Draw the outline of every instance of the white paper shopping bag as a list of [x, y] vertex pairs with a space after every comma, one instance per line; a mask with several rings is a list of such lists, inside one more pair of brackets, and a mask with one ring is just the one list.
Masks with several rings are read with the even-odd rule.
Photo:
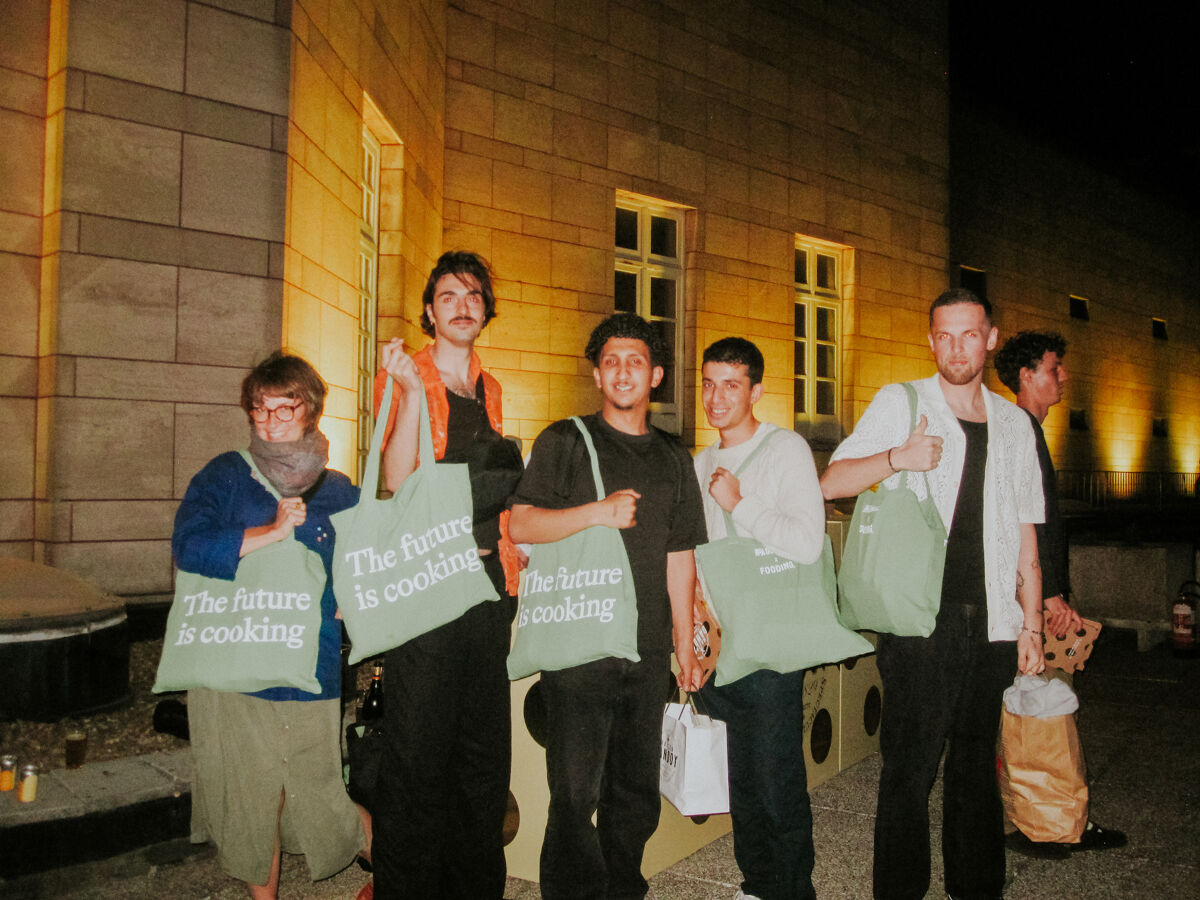
[[727, 736], [725, 723], [697, 713], [691, 705], [668, 703], [664, 711], [662, 730], [662, 753], [660, 763], [660, 791], [684, 816], [692, 816], [728, 813], [730, 808], [729, 793]]

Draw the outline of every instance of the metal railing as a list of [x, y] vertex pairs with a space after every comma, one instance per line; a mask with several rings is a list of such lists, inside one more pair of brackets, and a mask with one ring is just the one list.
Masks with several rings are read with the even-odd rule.
[[1196, 472], [1142, 472], [1064, 469], [1057, 472], [1059, 498], [1083, 502], [1098, 509], [1127, 504], [1147, 506], [1163, 509], [1186, 504], [1195, 501], [1198, 477]]

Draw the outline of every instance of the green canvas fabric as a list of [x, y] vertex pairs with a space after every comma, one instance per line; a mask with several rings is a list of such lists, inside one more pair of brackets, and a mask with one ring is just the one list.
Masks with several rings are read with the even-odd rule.
[[[889, 488], [883, 482], [863, 492], [857, 499], [843, 555], [839, 579], [841, 620], [847, 627], [906, 636], [927, 636], [932, 633], [940, 604], [942, 578], [946, 552], [947, 531], [936, 508], [926, 477], [926, 497], [920, 500], [907, 486], [905, 477], [897, 479], [897, 487]], [[911, 384], [905, 383], [910, 405], [910, 431], [916, 427], [916, 392]]]
[[[175, 598], [169, 611], [163, 647], [153, 691], [162, 692], [204, 687], [219, 691], [253, 692], [273, 687], [291, 687], [317, 694], [321, 689], [316, 677], [322, 597], [327, 579], [320, 556], [292, 537], [250, 552], [240, 560], [233, 581], [213, 578], [181, 570], [177, 572]], [[264, 486], [278, 500], [280, 495], [259, 472], [247, 451], [241, 453]]]
[[[637, 649], [637, 605], [632, 575], [620, 530], [605, 526], [593, 526], [556, 542], [534, 545], [521, 580], [515, 641], [506, 661], [510, 678], [516, 680], [539, 671], [554, 671], [609, 657], [640, 661]], [[585, 424], [577, 417], [572, 418], [584, 439], [590, 457], [598, 501], [606, 497], [595, 449]]]
[[[377, 498], [383, 427], [376, 421], [358, 504], [331, 516], [336, 535], [333, 569], [334, 590], [351, 641], [350, 664], [373, 657], [454, 620], [476, 604], [499, 598], [483, 567], [472, 531], [472, 502], [467, 464], [438, 464], [434, 453], [424, 391], [419, 392], [419, 464], [390, 499]], [[389, 376], [380, 409], [383, 417], [390, 409], [393, 381]]]
[[[832, 547], [826, 534], [822, 554], [815, 563], [804, 565], [771, 552], [758, 540], [738, 535], [731, 515], [725, 511], [726, 537], [697, 547], [695, 553], [698, 573], [706, 600], [721, 626], [721, 647], [716, 666], [716, 685], [728, 684], [762, 668], [785, 673], [835, 662], [874, 651], [871, 644], [838, 621]], [[740, 475], [771, 438], [768, 434], [733, 474]]]

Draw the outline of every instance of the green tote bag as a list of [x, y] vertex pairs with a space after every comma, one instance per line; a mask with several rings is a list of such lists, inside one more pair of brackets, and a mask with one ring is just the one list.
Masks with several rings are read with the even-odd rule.
[[420, 392], [419, 435], [419, 464], [390, 499], [380, 500], [377, 495], [383, 424], [391, 403], [394, 382], [389, 376], [373, 434], [358, 504], [331, 516], [336, 535], [333, 569], [334, 590], [352, 645], [348, 660], [351, 664], [390, 650], [456, 619], [477, 603], [499, 599], [484, 569], [472, 531], [472, 501], [467, 464], [438, 464], [435, 458], [424, 391]]
[[[521, 580], [514, 644], [506, 661], [510, 678], [515, 680], [539, 671], [554, 671], [609, 657], [637, 660], [637, 604], [632, 575], [620, 530], [605, 526], [593, 526], [554, 543], [534, 545]], [[581, 419], [572, 417], [587, 446], [598, 500], [606, 496], [592, 439]]]
[[[724, 510], [727, 537], [696, 547], [695, 552], [698, 573], [705, 598], [722, 629], [722, 643], [716, 666], [715, 684], [722, 686], [763, 668], [785, 673], [840, 661], [847, 658], [873, 652], [873, 646], [861, 636], [847, 629], [838, 621], [832, 547], [826, 534], [822, 554], [816, 562], [805, 565], [775, 554], [754, 538], [739, 536], [731, 515]], [[768, 433], [737, 469], [735, 476], [740, 475], [773, 437]]]
[[[927, 636], [932, 633], [939, 608], [946, 549], [947, 533], [930, 491], [927, 473], [922, 473], [926, 484], [926, 497], [921, 499], [906, 485], [906, 476], [897, 479], [897, 487], [887, 487], [883, 482], [863, 492], [857, 499], [843, 553], [839, 579], [841, 620], [847, 627], [906, 636]], [[917, 425], [917, 397], [912, 384], [904, 383], [910, 406], [910, 433]]]
[[[240, 559], [233, 581], [178, 570], [174, 600], [170, 608], [154, 692], [162, 692], [204, 687], [220, 691], [253, 692], [273, 687], [290, 687], [314, 693], [322, 690], [315, 676], [321, 620], [321, 601], [327, 579], [320, 556], [292, 537], [255, 550]], [[248, 452], [241, 453], [259, 481], [278, 501], [282, 497], [258, 471]]]

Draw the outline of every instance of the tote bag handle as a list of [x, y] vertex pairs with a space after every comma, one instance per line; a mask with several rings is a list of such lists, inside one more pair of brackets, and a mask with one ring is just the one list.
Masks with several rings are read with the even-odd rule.
[[276, 501], [280, 501], [283, 499], [281, 494], [269, 481], [257, 466], [250, 452], [246, 448], [238, 451], [249, 467], [254, 478], [257, 481], [269, 492]]
[[[906, 391], [908, 397], [910, 413], [910, 426], [909, 430], [910, 434], [915, 430], [917, 423], [917, 408], [918, 398], [914, 387], [911, 382], [904, 382], [903, 385]], [[925, 483], [927, 497], [933, 498], [932, 491], [929, 484], [928, 470], [921, 473]]]
[[[764, 448], [778, 430], [773, 428], [747, 456], [733, 473], [735, 477], [739, 477], [742, 473]], [[726, 527], [726, 537], [737, 537], [737, 530], [734, 521], [730, 512], [722, 507], [722, 512], [724, 516]]]
[[588, 452], [592, 470], [598, 501], [604, 500], [606, 496], [598, 463], [598, 459], [590, 433], [582, 421], [577, 415], [570, 418], [582, 434]]
[[[386, 418], [389, 414], [393, 392], [394, 379], [388, 374], [386, 381], [379, 413], [374, 424], [371, 443], [363, 475], [363, 482], [360, 497], [360, 502], [366, 501], [377, 502], [380, 461], [385, 428], [381, 426], [381, 421], [386, 424]], [[418, 467], [436, 464], [425, 392], [423, 388], [419, 393], [419, 450]]]

